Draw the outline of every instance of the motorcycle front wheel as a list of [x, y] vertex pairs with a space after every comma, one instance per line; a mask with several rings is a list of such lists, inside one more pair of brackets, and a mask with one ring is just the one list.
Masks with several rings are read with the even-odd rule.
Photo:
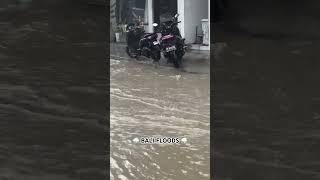
[[154, 61], [155, 62], [159, 62], [161, 58], [161, 51], [153, 51], [152, 54], [152, 58]]
[[180, 68], [182, 63], [182, 58], [180, 57], [176, 57], [173, 61], [174, 67], [176, 68]]
[[127, 53], [129, 57], [133, 58], [137, 58], [137, 53], [135, 49], [128, 47], [126, 47], [126, 53]]
[[175, 68], [180, 68], [181, 64], [181, 62], [182, 58], [176, 55], [176, 52], [171, 52], [169, 55], [169, 60], [171, 63], [172, 61]]

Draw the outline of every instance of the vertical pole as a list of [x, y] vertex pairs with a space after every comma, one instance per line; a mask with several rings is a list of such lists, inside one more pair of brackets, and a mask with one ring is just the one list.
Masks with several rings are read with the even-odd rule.
[[146, 0], [147, 2], [148, 10], [147, 8], [148, 14], [148, 32], [151, 33], [153, 32], [153, 25], [152, 25], [154, 21], [153, 8], [153, 0]]
[[210, 0], [208, 0], [208, 21], [209, 35], [209, 50], [210, 48], [210, 43], [211, 45], [210, 40], [211, 31], [210, 26], [211, 26], [210, 23], [211, 25], [210, 18]]
[[185, 11], [184, 7], [185, 8], [184, 0], [177, 0], [177, 11], [179, 15], [179, 21], [180, 21], [182, 22], [178, 24], [178, 29], [179, 27], [181, 35], [184, 39], [185, 35]]
[[[145, 0], [144, 15], [144, 23], [147, 24], [148, 22], [148, 2], [149, 1]], [[149, 29], [148, 25], [144, 25], [144, 30], [147, 31], [148, 31], [148, 27]]]

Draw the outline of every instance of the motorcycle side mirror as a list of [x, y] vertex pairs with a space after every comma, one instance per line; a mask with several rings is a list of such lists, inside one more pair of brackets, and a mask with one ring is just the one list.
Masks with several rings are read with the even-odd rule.
[[157, 23], [153, 23], [153, 26], [156, 27], [159, 25]]

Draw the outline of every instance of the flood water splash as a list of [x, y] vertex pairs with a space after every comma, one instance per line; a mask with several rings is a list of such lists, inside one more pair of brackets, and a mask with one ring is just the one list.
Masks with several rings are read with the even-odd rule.
[[[111, 85], [111, 105], [110, 109], [111, 121], [111, 155], [110, 157], [111, 169], [110, 175], [112, 180], [157, 180], [161, 179], [172, 180], [210, 180], [210, 140], [209, 136], [210, 116], [210, 103], [209, 74], [195, 74], [179, 71], [171, 67], [164, 67], [154, 68], [151, 64], [146, 64], [114, 58], [110, 59]], [[143, 137], [166, 137], [179, 138], [184, 142], [169, 144], [148, 144], [134, 141]]]

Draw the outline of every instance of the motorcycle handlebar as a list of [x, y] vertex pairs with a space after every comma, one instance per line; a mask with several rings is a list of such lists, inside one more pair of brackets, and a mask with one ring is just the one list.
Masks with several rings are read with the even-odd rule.
[[182, 22], [180, 21], [176, 22], [172, 23], [174, 24], [177, 24]]

